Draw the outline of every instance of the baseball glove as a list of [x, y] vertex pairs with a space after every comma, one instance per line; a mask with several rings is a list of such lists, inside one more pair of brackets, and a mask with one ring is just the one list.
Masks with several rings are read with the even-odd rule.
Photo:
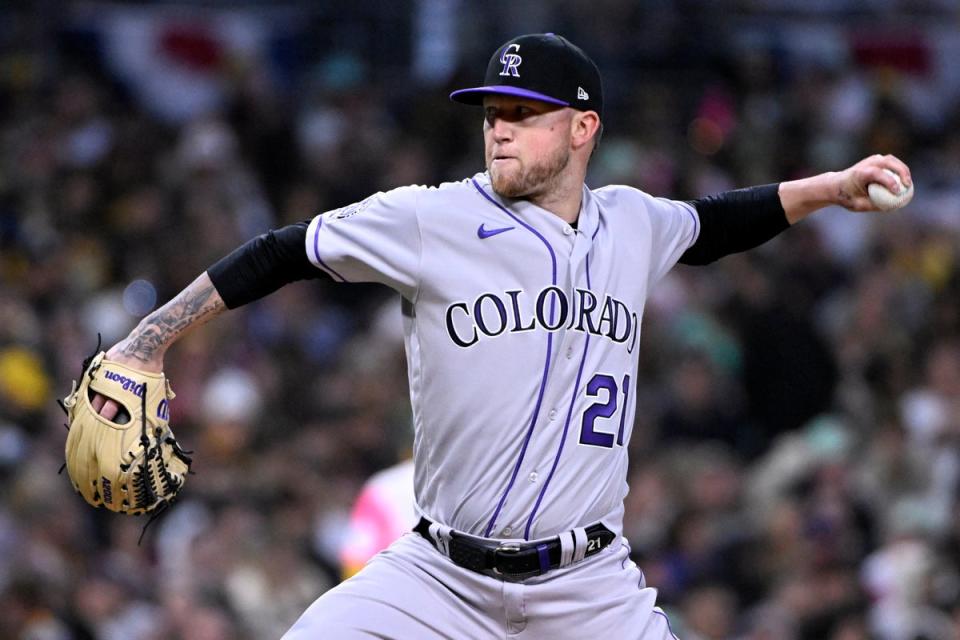
[[[169, 427], [169, 403], [175, 396], [164, 374], [142, 372], [106, 358], [106, 354], [101, 352], [85, 361], [79, 385], [75, 380], [70, 394], [63, 401], [69, 422], [65, 451], [67, 471], [74, 487], [90, 505], [132, 515], [138, 515], [165, 508], [182, 488], [192, 461], [178, 443]], [[92, 406], [91, 399], [98, 393], [114, 401], [122, 408], [114, 421], [104, 419]]]

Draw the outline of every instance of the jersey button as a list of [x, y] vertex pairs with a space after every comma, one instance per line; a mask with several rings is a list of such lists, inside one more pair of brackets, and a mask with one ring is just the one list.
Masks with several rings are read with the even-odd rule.
[[551, 409], [549, 413], [549, 419], [553, 421], [556, 417], [557, 413], [556, 409]]
[[531, 472], [528, 477], [528, 478], [531, 483], [534, 483], [538, 480], [538, 476], [537, 472]]
[[571, 345], [567, 350], [566, 355], [567, 359], [571, 359], [573, 356], [573, 348]]
[[502, 530], [502, 534], [505, 536], [510, 536], [512, 533], [512, 528], [510, 527], [506, 527]]
[[574, 232], [573, 228], [568, 225], [563, 227], [563, 234], [568, 236], [573, 234]]

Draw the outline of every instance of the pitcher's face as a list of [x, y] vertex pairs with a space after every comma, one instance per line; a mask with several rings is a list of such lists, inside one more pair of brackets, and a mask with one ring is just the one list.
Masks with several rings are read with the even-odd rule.
[[536, 100], [496, 94], [484, 98], [485, 118], [484, 122], [485, 158], [493, 189], [499, 195], [512, 199], [542, 196], [558, 184], [569, 164], [571, 153], [571, 125], [572, 109]]

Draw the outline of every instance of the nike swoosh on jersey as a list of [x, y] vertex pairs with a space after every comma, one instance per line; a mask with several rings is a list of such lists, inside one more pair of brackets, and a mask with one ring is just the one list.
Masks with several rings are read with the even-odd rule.
[[486, 239], [491, 237], [511, 230], [516, 227], [509, 227], [494, 229], [486, 230], [484, 224], [481, 224], [477, 230], [477, 234], [480, 239]]

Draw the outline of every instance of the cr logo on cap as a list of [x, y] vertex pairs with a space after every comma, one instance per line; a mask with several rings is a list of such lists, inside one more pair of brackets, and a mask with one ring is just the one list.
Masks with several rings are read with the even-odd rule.
[[[522, 58], [518, 53], [520, 45], [514, 42], [506, 47], [500, 58], [500, 62], [504, 65], [502, 70], [499, 75], [506, 76], [520, 77], [518, 66], [522, 63]], [[516, 52], [511, 53], [511, 49]]]

